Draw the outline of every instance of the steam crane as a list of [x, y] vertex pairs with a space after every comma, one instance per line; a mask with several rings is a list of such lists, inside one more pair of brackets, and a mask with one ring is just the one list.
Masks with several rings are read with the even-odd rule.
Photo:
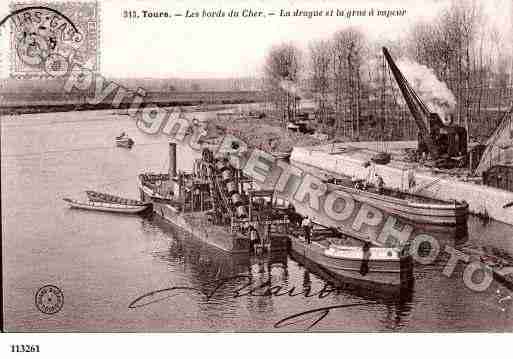
[[467, 137], [465, 127], [448, 125], [444, 124], [437, 113], [432, 112], [413, 89], [395, 63], [387, 49], [383, 47], [384, 56], [391, 70], [417, 126], [419, 131], [418, 140], [418, 151], [422, 156], [423, 152], [438, 164], [449, 158], [466, 156], [467, 152]]

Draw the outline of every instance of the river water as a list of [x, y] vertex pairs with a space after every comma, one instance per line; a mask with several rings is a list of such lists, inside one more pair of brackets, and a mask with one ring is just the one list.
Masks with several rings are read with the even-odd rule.
[[[396, 296], [364, 292], [348, 288], [321, 298], [315, 295], [279, 296], [265, 295], [265, 288], [253, 291], [237, 290], [250, 279], [252, 288], [269, 280], [274, 289], [318, 292], [326, 285], [326, 275], [318, 268], [285, 253], [261, 258], [235, 257], [220, 252], [200, 243], [155, 218], [117, 215], [68, 209], [62, 197], [81, 197], [85, 189], [94, 189], [137, 198], [136, 177], [140, 171], [165, 171], [167, 167], [167, 142], [165, 137], [145, 135], [139, 131], [128, 116], [114, 115], [112, 111], [89, 111], [74, 113], [35, 114], [1, 118], [1, 170], [3, 274], [5, 329], [9, 331], [78, 331], [82, 332], [113, 331], [303, 331], [320, 315], [302, 316], [287, 322], [292, 325], [275, 328], [277, 322], [294, 314], [325, 307], [357, 303], [362, 305], [333, 309], [310, 330], [328, 331], [511, 331], [513, 327], [513, 302], [504, 299], [510, 291], [494, 283], [484, 292], [474, 292], [466, 287], [462, 279], [463, 265], [458, 265], [451, 278], [441, 274], [447, 260], [442, 256], [434, 264], [415, 267], [415, 283], [411, 291]], [[494, 246], [513, 253], [513, 228], [494, 222], [485, 225], [475, 218], [469, 218], [467, 242]], [[42, 314], [33, 303], [36, 290], [47, 283], [58, 286], [64, 294], [64, 307], [55, 315]], [[129, 308], [130, 303], [146, 293], [174, 286], [196, 288], [165, 293], [169, 298], [137, 308]], [[131, 151], [115, 147], [112, 139], [125, 130], [137, 143]], [[451, 229], [432, 229], [449, 244], [461, 236]], [[182, 148], [178, 150], [179, 167], [189, 168], [193, 154]], [[239, 276], [214, 290], [219, 280]]]

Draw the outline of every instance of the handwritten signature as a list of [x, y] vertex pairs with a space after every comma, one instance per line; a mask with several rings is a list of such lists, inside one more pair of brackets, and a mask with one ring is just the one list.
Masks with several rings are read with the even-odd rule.
[[[250, 276], [242, 275], [238, 275], [219, 279], [208, 283], [207, 286], [214, 286], [211, 290], [207, 291], [192, 287], [184, 286], [176, 286], [155, 290], [142, 295], [138, 297], [129, 304], [129, 309], [136, 309], [169, 299], [185, 292], [197, 293], [203, 296], [207, 302], [212, 299], [220, 289], [230, 283], [239, 282], [235, 288], [230, 288], [231, 294], [231, 298], [252, 297], [279, 297], [286, 296], [293, 297], [302, 296], [306, 298], [316, 297], [320, 299], [326, 298], [331, 295], [339, 294], [343, 287], [341, 286], [334, 286], [326, 283], [318, 290], [314, 290], [309, 286], [299, 290], [294, 287], [287, 288], [279, 285], [272, 285], [271, 279], [258, 284], [255, 284]], [[333, 310], [350, 307], [365, 306], [376, 304], [375, 302], [362, 301], [351, 303], [321, 307], [314, 309], [293, 314], [282, 319], [274, 323], [274, 328], [281, 328], [298, 324], [299, 323], [307, 323], [306, 330], [313, 328], [323, 320]]]

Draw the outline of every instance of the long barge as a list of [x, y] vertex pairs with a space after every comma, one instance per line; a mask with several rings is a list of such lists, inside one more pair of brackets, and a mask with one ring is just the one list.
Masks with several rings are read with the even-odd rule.
[[353, 188], [347, 185], [339, 184], [328, 184], [328, 190], [340, 190], [351, 195], [356, 201], [368, 204], [389, 213], [413, 222], [421, 224], [442, 225], [461, 225], [467, 223], [468, 213], [468, 204], [464, 201], [460, 202], [456, 201], [445, 201], [406, 194], [388, 189], [384, 189], [382, 193], [376, 193], [371, 190], [364, 190]]

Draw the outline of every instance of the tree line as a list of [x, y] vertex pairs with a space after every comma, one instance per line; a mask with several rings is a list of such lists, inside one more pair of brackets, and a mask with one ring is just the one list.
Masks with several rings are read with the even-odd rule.
[[336, 32], [330, 38], [311, 41], [306, 50], [300, 50], [294, 43], [282, 43], [271, 48], [266, 57], [264, 72], [264, 91], [274, 113], [285, 123], [294, 119], [299, 99], [310, 98], [315, 104], [315, 119], [320, 130], [334, 136], [342, 136], [353, 139], [380, 139], [385, 140], [416, 137], [416, 128], [400, 98], [401, 96], [381, 54], [381, 46], [387, 46], [395, 59], [407, 58], [432, 70], [438, 79], [446, 84], [456, 98], [456, 104], [451, 111], [451, 118], [457, 123], [466, 127], [472, 137], [484, 137], [489, 134], [508, 106], [513, 94], [512, 86], [513, 55], [504, 49], [505, 34], [485, 13], [480, 4], [470, 0], [456, 0], [440, 10], [434, 20], [417, 22], [403, 38], [378, 44], [368, 40], [363, 31], [356, 27], [347, 27]]

